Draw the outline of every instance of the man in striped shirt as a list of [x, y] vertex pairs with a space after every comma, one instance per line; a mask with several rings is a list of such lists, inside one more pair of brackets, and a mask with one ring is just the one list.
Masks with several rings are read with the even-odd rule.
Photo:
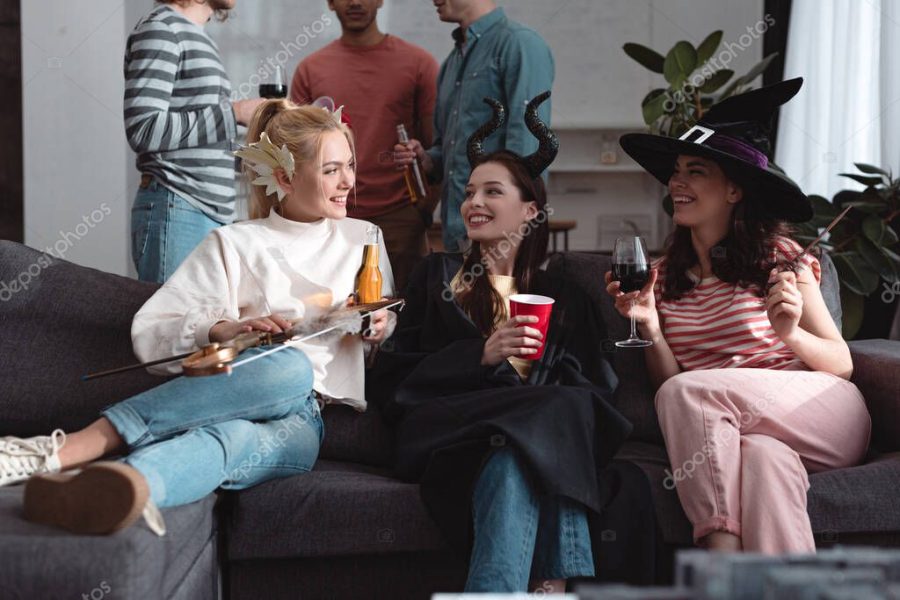
[[202, 28], [215, 12], [223, 19], [237, 0], [167, 0], [138, 23], [127, 42], [124, 65], [125, 82], [124, 121], [128, 142], [137, 155], [137, 167], [141, 173], [141, 182], [132, 211], [132, 257], [140, 280], [164, 282], [202, 239], [214, 228], [233, 221], [235, 214], [234, 161], [230, 147], [238, 124], [247, 124], [262, 99], [231, 101], [231, 87], [215, 43]]

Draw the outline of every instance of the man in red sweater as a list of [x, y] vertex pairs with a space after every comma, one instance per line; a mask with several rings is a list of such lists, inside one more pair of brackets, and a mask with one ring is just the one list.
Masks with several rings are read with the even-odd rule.
[[306, 58], [298, 65], [291, 84], [290, 99], [296, 103], [310, 103], [322, 96], [330, 96], [349, 118], [355, 139], [357, 158], [356, 198], [347, 203], [349, 216], [373, 222], [382, 229], [398, 290], [402, 290], [408, 275], [419, 259], [427, 253], [426, 229], [438, 196], [430, 192], [427, 199], [412, 203], [403, 172], [395, 169], [392, 150], [397, 141], [397, 125], [404, 124], [410, 137], [431, 143], [433, 114], [436, 98], [437, 62], [427, 51], [379, 30], [375, 17], [384, 0], [328, 0], [329, 8], [336, 13], [342, 29], [342, 36]]

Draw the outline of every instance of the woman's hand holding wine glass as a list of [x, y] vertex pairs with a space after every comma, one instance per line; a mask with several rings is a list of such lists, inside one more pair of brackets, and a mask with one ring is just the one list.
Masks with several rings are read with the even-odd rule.
[[621, 290], [620, 282], [613, 279], [612, 272], [608, 270], [605, 275], [607, 292], [614, 298], [614, 303], [617, 310], [622, 316], [629, 319], [634, 316], [636, 324], [641, 325], [643, 330], [655, 332], [659, 327], [658, 315], [655, 304], [655, 298], [653, 290], [658, 274], [658, 269], [650, 268], [650, 278], [641, 290], [626, 293]]
[[651, 269], [645, 244], [642, 238], [635, 236], [617, 238], [612, 255], [612, 271], [606, 274], [607, 291], [616, 299], [617, 310], [624, 316], [630, 319], [630, 335], [628, 339], [615, 342], [618, 347], [644, 347], [652, 345], [652, 341], [642, 339], [637, 335], [636, 322], [651, 326], [650, 332], [655, 324], [658, 329], [658, 320], [653, 293], [653, 286], [656, 280], [656, 269]]

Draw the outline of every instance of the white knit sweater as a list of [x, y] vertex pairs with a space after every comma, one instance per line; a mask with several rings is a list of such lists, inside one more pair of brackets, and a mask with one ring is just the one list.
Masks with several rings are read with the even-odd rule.
[[[133, 320], [132, 337], [135, 353], [142, 362], [187, 352], [209, 343], [209, 329], [218, 322], [277, 314], [287, 319], [313, 318], [323, 310], [344, 302], [354, 290], [354, 279], [362, 260], [367, 222], [350, 218], [339, 220], [323, 219], [314, 223], [301, 223], [283, 218], [273, 211], [268, 218], [241, 222], [213, 230], [188, 257], [165, 284], [144, 304]], [[314, 368], [314, 390], [364, 411], [364, 348], [360, 336], [325, 336], [294, 344], [306, 353]], [[379, 262], [383, 277], [383, 296], [393, 296], [393, 277], [386, 251], [382, 242]], [[181, 367], [177, 361], [148, 369], [157, 374], [180, 373]]]

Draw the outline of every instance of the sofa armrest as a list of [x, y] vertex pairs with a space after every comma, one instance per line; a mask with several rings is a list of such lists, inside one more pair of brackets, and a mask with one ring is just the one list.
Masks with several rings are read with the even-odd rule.
[[852, 357], [854, 370], [851, 380], [861, 391], [866, 401], [872, 420], [872, 446], [883, 452], [900, 450], [900, 341], [881, 339], [871, 339], [848, 342]]

